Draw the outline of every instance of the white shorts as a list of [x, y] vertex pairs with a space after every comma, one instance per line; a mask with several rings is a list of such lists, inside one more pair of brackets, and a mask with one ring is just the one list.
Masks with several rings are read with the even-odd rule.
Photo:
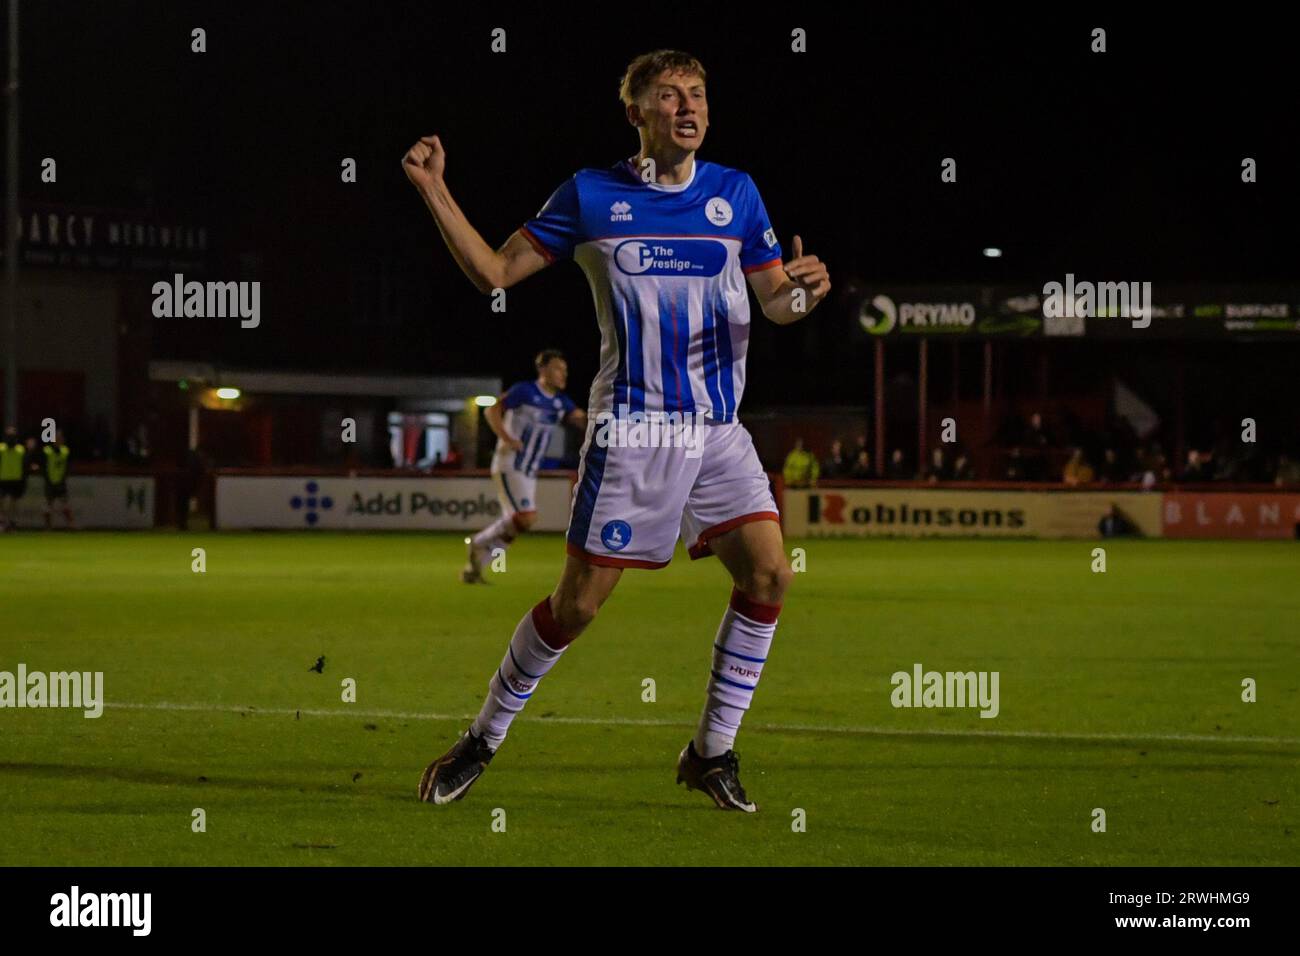
[[712, 554], [708, 540], [749, 521], [780, 520], [769, 482], [746, 429], [738, 422], [704, 426], [698, 456], [691, 457], [689, 448], [605, 446], [592, 440], [598, 424], [594, 417], [589, 422], [573, 497], [567, 541], [567, 552], [596, 565], [629, 568], [659, 568], [669, 564], [679, 536], [685, 540], [692, 560]]
[[491, 473], [503, 515], [508, 516], [536, 511], [536, 476], [530, 476], [512, 469], [495, 467], [495, 461]]

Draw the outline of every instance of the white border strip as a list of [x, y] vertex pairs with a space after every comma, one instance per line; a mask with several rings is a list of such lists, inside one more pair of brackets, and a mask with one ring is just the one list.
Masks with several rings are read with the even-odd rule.
[[[750, 724], [745, 725], [750, 731], [796, 732], [874, 736], [957, 737], [1104, 742], [1147, 741], [1170, 742], [1252, 744], [1300, 746], [1300, 738], [1227, 735], [1138, 733], [1064, 733], [1033, 731], [906, 729], [864, 726], [783, 724]], [[342, 708], [336, 709], [296, 709], [197, 703], [158, 702], [153, 703], [107, 702], [105, 708], [128, 710], [247, 714], [251, 716], [291, 716], [334, 717], [436, 721], [471, 721], [475, 714], [447, 714]], [[546, 723], [597, 726], [695, 727], [696, 721], [656, 719], [565, 717], [524, 717], [531, 723]]]

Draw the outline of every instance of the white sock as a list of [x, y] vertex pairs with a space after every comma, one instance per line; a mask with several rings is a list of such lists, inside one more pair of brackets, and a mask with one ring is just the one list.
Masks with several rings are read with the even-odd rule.
[[544, 632], [556, 643], [562, 642], [547, 597], [525, 615], [517, 626], [498, 671], [490, 678], [488, 694], [470, 729], [476, 736], [485, 737], [490, 748], [496, 750], [504, 740], [511, 722], [524, 706], [542, 677], [552, 668], [563, 652], [564, 647], [554, 648], [541, 638]]
[[504, 549], [510, 545], [518, 534], [512, 515], [503, 515], [491, 524], [473, 536], [472, 542], [475, 549], [484, 549], [490, 552], [497, 547]]
[[717, 756], [732, 748], [745, 712], [749, 707], [772, 642], [780, 606], [757, 603], [737, 589], [733, 589], [730, 605], [724, 615], [714, 645], [712, 671], [707, 690], [707, 700], [694, 740], [696, 752], [706, 758]]

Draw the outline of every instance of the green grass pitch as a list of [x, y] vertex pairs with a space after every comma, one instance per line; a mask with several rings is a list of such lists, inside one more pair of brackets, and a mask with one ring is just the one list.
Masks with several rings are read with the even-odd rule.
[[[0, 671], [103, 671], [107, 708], [97, 721], [70, 710], [0, 709], [0, 865], [687, 864], [1294, 865], [1300, 862], [1300, 551], [1295, 542], [1109, 542], [1107, 573], [1090, 572], [1092, 542], [889, 540], [790, 541], [807, 549], [807, 571], [795, 577], [762, 683], [736, 746], [756, 815], [718, 812], [704, 796], [674, 784], [675, 757], [693, 731], [708, 674], [711, 642], [731, 586], [717, 560], [689, 562], [682, 551], [665, 571], [629, 571], [597, 620], [544, 681], [489, 770], [459, 804], [426, 806], [414, 797], [420, 772], [467, 725], [520, 615], [552, 587], [563, 558], [559, 535], [531, 536], [516, 543], [491, 587], [458, 583], [464, 548], [459, 535], [227, 534], [185, 536], [165, 533], [10, 534], [0, 540]], [[926, 669], [1000, 672], [1000, 713], [891, 707], [890, 675], [919, 661]], [[206, 548], [207, 573], [191, 572], [191, 548]], [[341, 702], [341, 680], [356, 679], [357, 702]], [[1245, 677], [1258, 681], [1258, 702], [1241, 701]], [[1106, 833], [1092, 832], [1093, 808], [1106, 810]], [[206, 811], [206, 833], [191, 832], [193, 809]], [[656, 681], [656, 701], [642, 701], [643, 679]], [[806, 831], [792, 828], [796, 807], [806, 812]], [[493, 831], [495, 810], [504, 810], [505, 832]]]

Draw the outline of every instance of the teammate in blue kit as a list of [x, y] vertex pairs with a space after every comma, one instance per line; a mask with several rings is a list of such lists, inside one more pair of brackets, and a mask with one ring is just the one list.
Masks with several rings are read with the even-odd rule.
[[606, 169], [582, 169], [558, 187], [540, 212], [494, 252], [469, 223], [447, 189], [445, 151], [437, 136], [422, 137], [403, 157], [403, 168], [425, 202], [459, 267], [482, 293], [508, 288], [557, 260], [571, 258], [582, 268], [591, 286], [601, 337], [601, 360], [588, 401], [588, 421], [568, 529], [566, 563], [556, 589], [521, 618], [478, 716], [455, 744], [424, 771], [419, 798], [439, 805], [461, 798], [483, 772], [539, 682], [593, 619], [626, 568], [663, 568], [682, 536], [693, 559], [717, 554], [735, 583], [714, 642], [706, 701], [697, 731], [678, 756], [677, 781], [705, 792], [723, 809], [756, 811], [741, 785], [733, 743], [762, 672], [790, 578], [775, 502], [749, 435], [738, 420], [749, 334], [748, 283], [767, 318], [782, 325], [804, 318], [831, 290], [827, 268], [794, 237], [792, 259], [782, 264], [781, 249], [753, 180], [742, 172], [695, 158], [710, 123], [703, 66], [688, 54], [663, 49], [634, 58], [622, 80], [619, 97], [640, 141], [639, 153]]
[[547, 349], [538, 354], [534, 362], [538, 372], [537, 380], [516, 383], [504, 393], [498, 403], [486, 409], [484, 417], [499, 440], [490, 466], [502, 513], [497, 520], [467, 541], [468, 561], [460, 576], [465, 583], [483, 582], [483, 570], [498, 549], [504, 551], [517, 536], [532, 527], [536, 519], [536, 473], [551, 443], [566, 423], [585, 430], [587, 416], [563, 391], [567, 383], [567, 361], [559, 350]]

